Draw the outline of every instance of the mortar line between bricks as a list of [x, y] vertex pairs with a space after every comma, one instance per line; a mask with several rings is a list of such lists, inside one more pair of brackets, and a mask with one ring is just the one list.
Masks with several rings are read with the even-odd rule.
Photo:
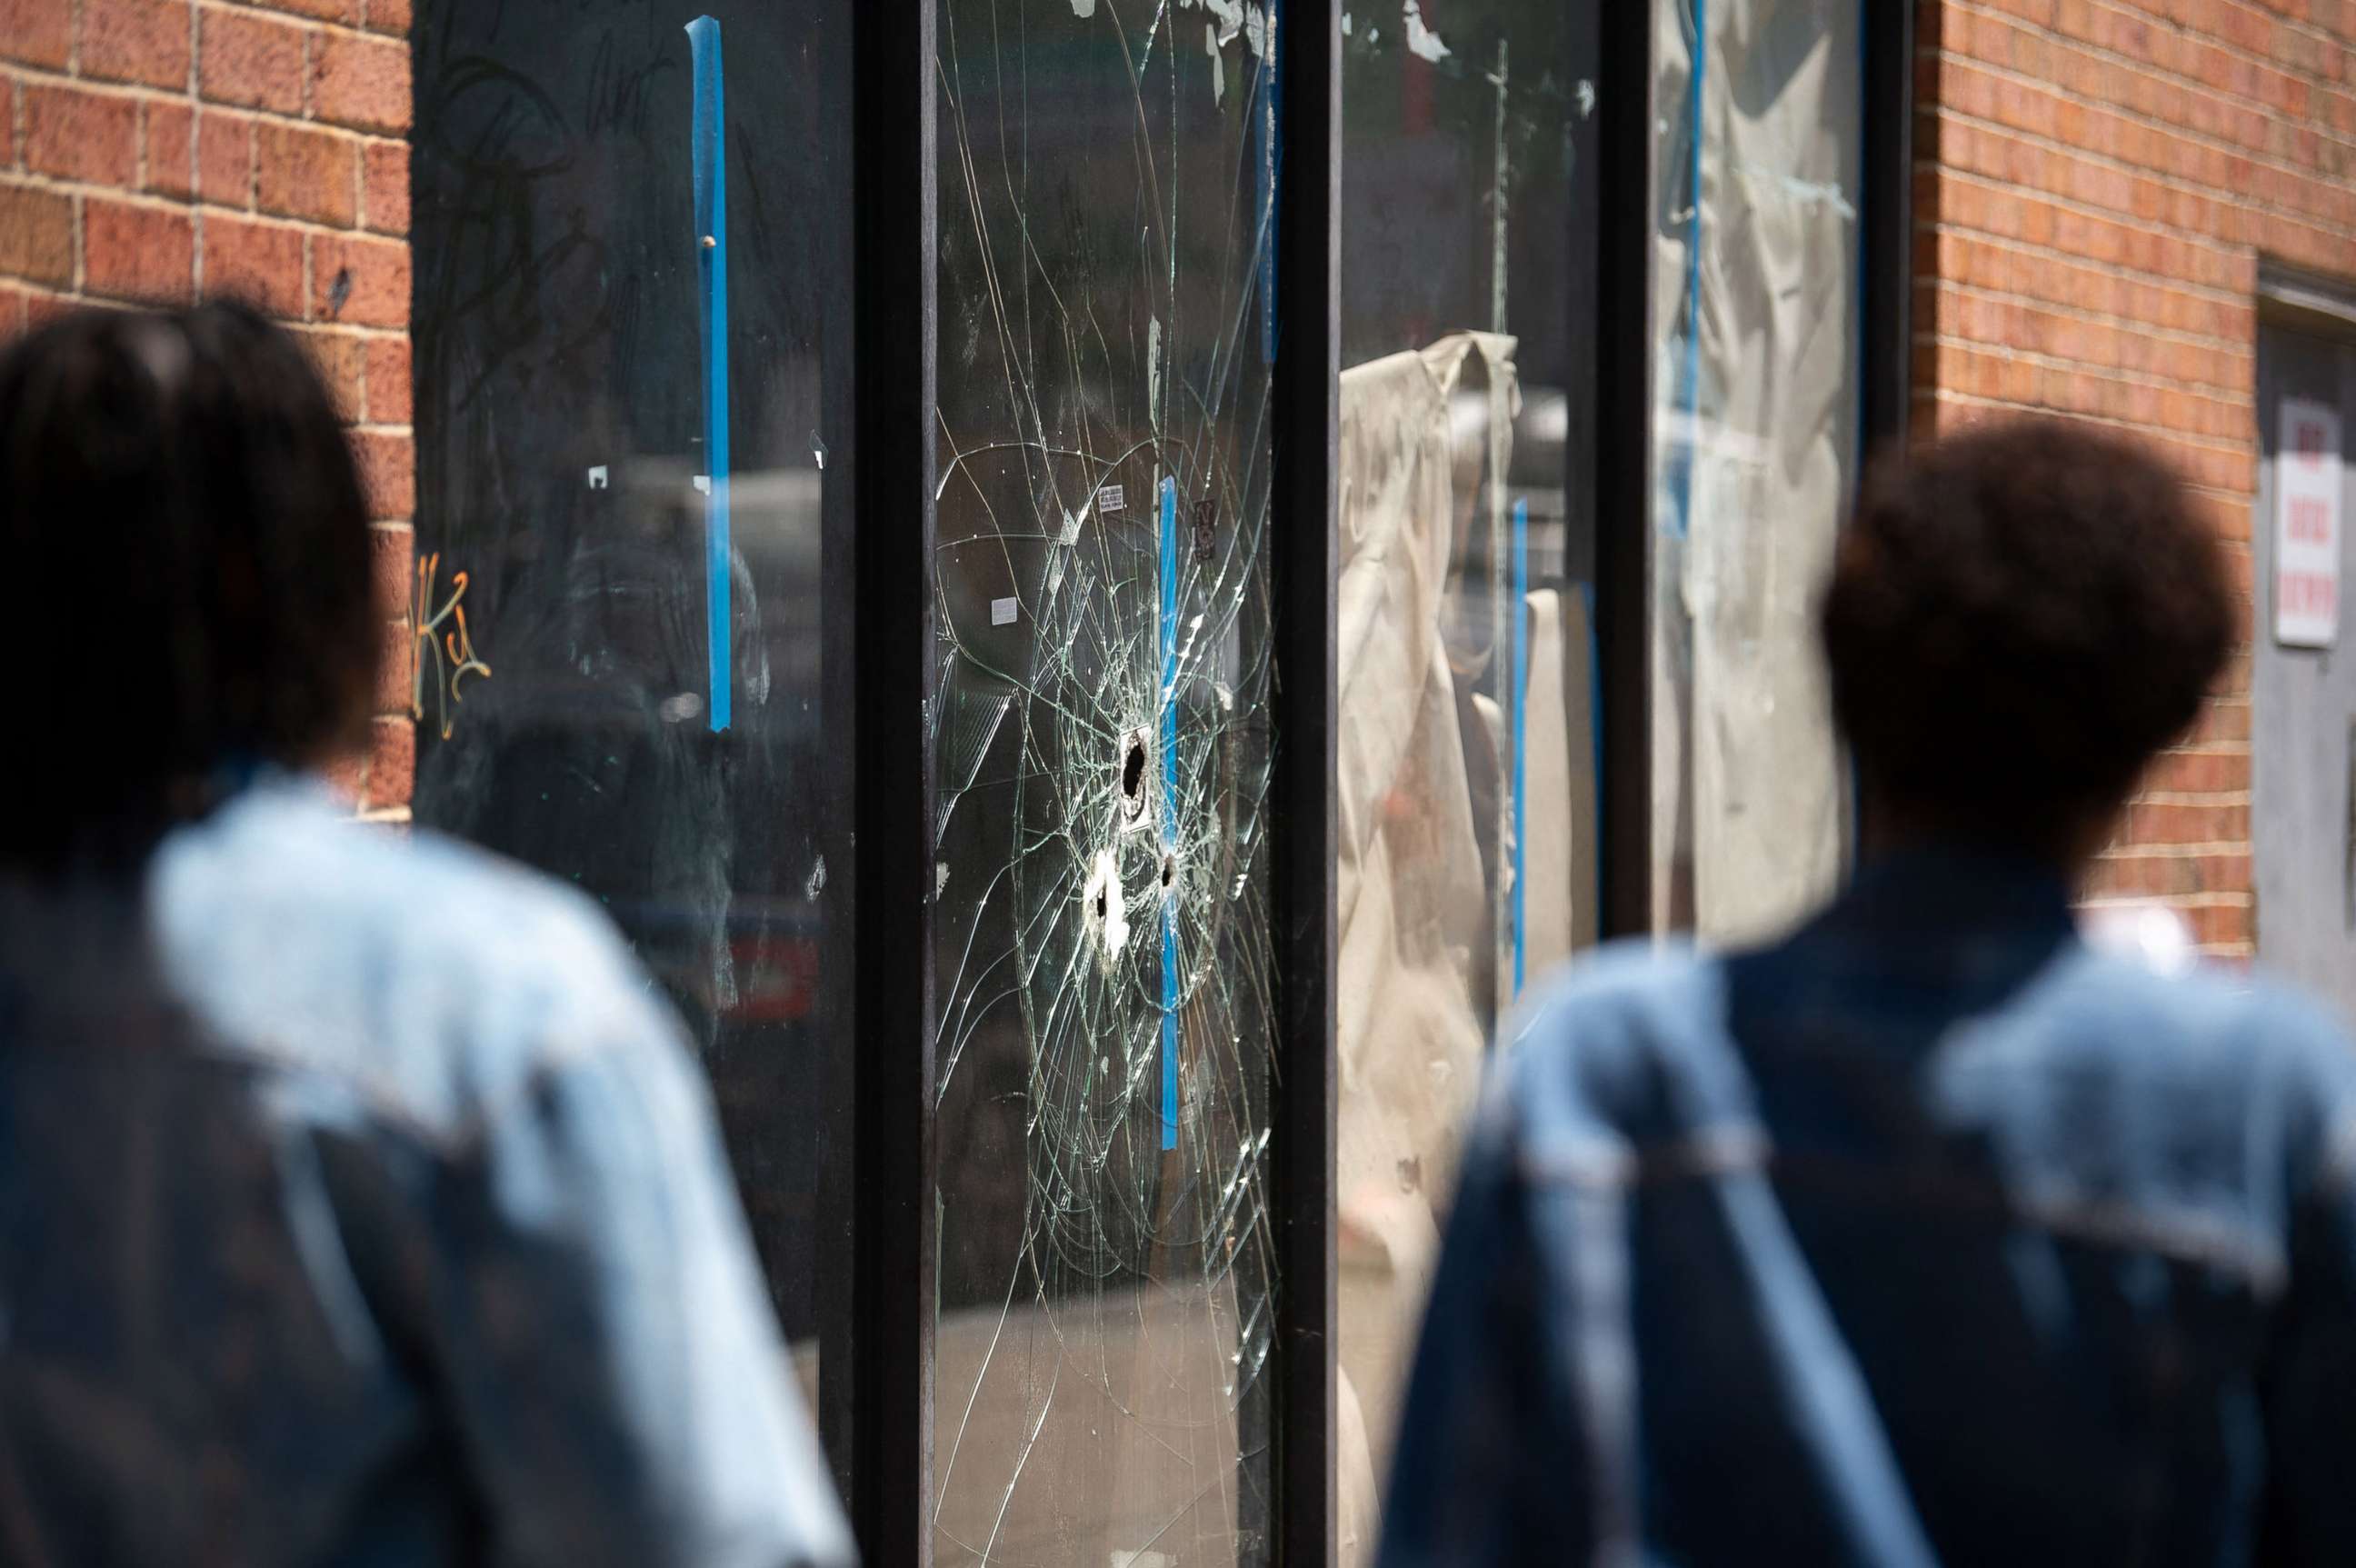
[[314, 220], [213, 202], [198, 201], [91, 181], [58, 178], [35, 172], [0, 171], [0, 186], [77, 196], [92, 196], [131, 206], [189, 216], [209, 215], [291, 230], [343, 242], [362, 242], [408, 248], [409, 241], [404, 235], [355, 227], [338, 227]]
[[[2030, 308], [2211, 353], [2254, 360], [2256, 352], [2246, 341], [2171, 328], [2082, 306], [2043, 299], [2034, 295], [1968, 283], [1940, 274], [1921, 274], [1916, 278], [1917, 287], [1950, 290], [1973, 298]], [[1974, 232], [1958, 228], [1957, 232]]]
[[[2216, 303], [2252, 308], [2254, 302], [2249, 292], [2097, 260], [2062, 248], [2015, 239], [1945, 219], [1922, 218], [1915, 222], [1916, 236], [1950, 231], [2014, 251], [2060, 260], [2179, 292]], [[1942, 177], [1967, 183], [2016, 201], [2026, 196], [2051, 201], [2016, 186], [2008, 186], [1947, 165], [1923, 165], [1919, 166], [1936, 170]], [[2082, 212], [2077, 215], [2115, 222], [2107, 214]], [[2238, 257], [2252, 254], [2249, 247], [2236, 247], [2233, 253]]]
[[2072, 359], [2044, 350], [1952, 332], [1926, 331], [1914, 333], [1910, 339], [1914, 347], [1955, 347], [1986, 353], [1995, 353], [2045, 368], [2088, 374], [2104, 380], [2194, 397], [2234, 410], [2255, 405], [2254, 387], [2247, 392], [2220, 384], [2172, 380], [2102, 365], [2095, 361]]
[[[2247, 457], [2248, 452], [2213, 446], [2194, 437], [2169, 431], [2158, 431], [2146, 424], [2073, 409], [2055, 408], [2043, 404], [1963, 392], [1942, 387], [1934, 389], [1917, 389], [1916, 403], [1929, 399], [1967, 406], [2008, 411], [2045, 412], [2059, 416], [2126, 431], [2148, 440], [2161, 435], [2171, 442], [2233, 457]], [[2255, 490], [2228, 489], [2189, 482], [2188, 489], [2228, 499], [2247, 499]]]
[[2159, 894], [2139, 894], [2126, 892], [2106, 892], [2082, 896], [2078, 904], [2080, 908], [2095, 909], [2139, 907], [2159, 898], [2179, 908], [2239, 908], [2252, 907], [2254, 894], [2227, 890], [2199, 890]]
[[[2138, 430], [2216, 455], [2238, 458], [2251, 456], [2258, 447], [2254, 427], [2255, 397], [2238, 400], [2210, 399], [2233, 410], [2251, 412], [2254, 428], [2246, 440], [2182, 429], [2153, 421], [2118, 420]], [[2076, 361], [2062, 360], [1970, 338], [1943, 337], [1933, 340], [1936, 347], [1961, 349], [2046, 371], [2115, 382], [2119, 379]], [[2126, 385], [2144, 384], [2145, 390], [2175, 391], [2170, 387], [2120, 381]], [[1987, 397], [1980, 393], [1960, 393], [1965, 396]], [[1988, 401], [2006, 403], [2013, 400], [1995, 398]]]
[[2182, 843], [2121, 843], [2106, 848], [2096, 857], [2097, 861], [2166, 860], [2230, 858], [2249, 854], [2250, 843], [2244, 839]]
[[[63, 89], [102, 97], [155, 102], [243, 116], [254, 122], [372, 142], [411, 145], [409, 134], [230, 102], [203, 95], [199, 87], [184, 90], [145, 83], [116, 81], [74, 75], [57, 68], [29, 62], [0, 61], [0, 74], [13, 78], [20, 88], [26, 84]], [[373, 34], [380, 42], [399, 42]]]
[[2147, 370], [2123, 370], [2091, 360], [2078, 360], [2040, 349], [2033, 349], [1956, 332], [1915, 332], [1909, 341], [1917, 349], [1974, 349], [1984, 353], [1999, 353], [2052, 370], [2066, 370], [2157, 391], [2163, 391], [2234, 408], [2257, 406], [2257, 388], [2245, 391], [2213, 381], [2174, 381], [2167, 377], [2155, 377]]
[[263, 5], [236, 3], [232, 0], [194, 0], [198, 13], [216, 12], [258, 19], [294, 27], [382, 44], [389, 43], [406, 45], [409, 40], [402, 34], [373, 29], [366, 26], [279, 10]]
[[[1945, 177], [1975, 183], [2005, 195], [2014, 201], [2032, 200], [2151, 238], [2176, 242], [2226, 262], [2236, 262], [2253, 253], [2254, 246], [2215, 238], [2193, 230], [2170, 227], [2032, 186], [2000, 179], [1952, 163], [1943, 162], [1936, 166]], [[1954, 112], [1942, 110], [1941, 114], [2027, 142], [2027, 138], [1985, 122], [1975, 122]], [[2231, 291], [2229, 285], [2211, 284], [2202, 286]], [[2355, 231], [2341, 241], [2356, 240]]]
[[[1965, 0], [1942, 0], [1949, 7], [2050, 40], [2061, 49], [2083, 58], [2136, 73], [2171, 91], [2197, 93], [2228, 106], [2246, 109], [2274, 123], [2287, 118], [2263, 103], [2062, 35], [2049, 33], [2006, 13], [1990, 12]], [[2223, 152], [2305, 177], [2319, 177], [2315, 171], [2279, 162], [2269, 152], [2180, 124], [2163, 120], [2114, 101], [2086, 101], [2133, 123], [2211, 150]], [[1942, 45], [1926, 44], [1917, 49], [1917, 60], [1951, 59], [1995, 75], [2072, 96], [2061, 83]], [[2297, 123], [2356, 155], [2356, 143], [2311, 115]], [[2308, 81], [2311, 90], [2324, 90], [2326, 85], [2317, 79]]]
[[[2002, 136], [2045, 152], [2072, 157], [2115, 173], [2148, 181], [2171, 191], [2220, 206], [2290, 220], [2344, 240], [2356, 236], [2356, 225], [2338, 225], [2327, 219], [2225, 187], [2210, 186], [2121, 159], [2111, 155], [1980, 116], [1942, 102], [1933, 112], [1955, 124]], [[2329, 189], [2345, 189], [2316, 170], [2304, 171], [2270, 163], [2266, 165], [2276, 172]], [[2097, 208], [2100, 211], [2119, 212], [2130, 221], [2144, 221], [2117, 209]], [[2179, 234], [2198, 234], [2198, 231], [2179, 228], [2170, 231]], [[1967, 57], [1956, 56], [1959, 62], [1977, 64]], [[2235, 242], [2220, 241], [2217, 244], [2236, 249]], [[2266, 162], [2251, 156], [2253, 163]]]
[[[2179, 84], [2225, 102], [2244, 103], [2273, 118], [2278, 113], [2261, 102], [2201, 83], [2195, 79], [2159, 70], [2151, 63], [2054, 28], [2005, 13], [1993, 11], [1974, 0], [1942, 0], [1951, 8], [1976, 16], [1991, 17], [2076, 50], [2124, 65], [2169, 84]], [[2192, 29], [2188, 25], [2166, 23], [2158, 17], [2103, 0], [2090, 0], [2091, 5], [2154, 28], [2173, 27], [2175, 36], [2192, 38], [2230, 57], [2290, 80], [2304, 82], [2313, 91], [2341, 91], [2319, 79], [2305, 77], [2274, 60], [2260, 57], [2217, 35]]]

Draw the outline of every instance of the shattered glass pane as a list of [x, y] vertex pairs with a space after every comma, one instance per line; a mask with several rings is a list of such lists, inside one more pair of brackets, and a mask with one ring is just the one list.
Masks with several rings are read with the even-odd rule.
[[1339, 1089], [1336, 1185], [1339, 1220], [1338, 1559], [1346, 1568], [1371, 1558], [1398, 1407], [1452, 1183], [1460, 1133], [1498, 1020], [1520, 989], [1595, 939], [1598, 901], [1594, 679], [1591, 341], [1596, 202], [1583, 158], [1593, 151], [1599, 42], [1595, 6], [1551, 0], [1363, 0], [1345, 13], [1339, 488]]
[[1271, 236], [1275, 177], [1271, 27], [1261, 5], [1215, 0], [940, 0], [939, 489], [934, 573], [939, 663], [930, 723], [937, 773], [938, 1299], [935, 1378], [934, 1553], [940, 1563], [1160, 1565], [1258, 1563], [1268, 1556], [1272, 1242], [1265, 1204], [1271, 1015], [1264, 807], [1270, 759], [1268, 570]]
[[1660, 923], [1727, 942], [1773, 933], [1831, 890], [1846, 853], [1850, 800], [1813, 630], [1813, 603], [1855, 481], [1861, 423], [1858, 281], [1862, 132], [1861, 5], [1751, 0], [1657, 0], [1656, 25], [1660, 140], [1655, 291], [1662, 336], [1655, 358], [1656, 525], [1654, 545], [1655, 911]]

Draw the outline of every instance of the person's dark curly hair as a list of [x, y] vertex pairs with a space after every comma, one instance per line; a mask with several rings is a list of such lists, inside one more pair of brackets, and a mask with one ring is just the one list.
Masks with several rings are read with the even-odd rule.
[[2036, 417], [1972, 426], [1874, 469], [1840, 547], [1821, 620], [1836, 719], [1852, 746], [1868, 799], [1918, 829], [2061, 855], [2108, 823], [2154, 755], [2188, 730], [2236, 642], [2239, 615], [2212, 530], [2178, 474], [2142, 445], [2084, 424]]
[[71, 863], [136, 858], [170, 823], [203, 813], [240, 777], [264, 764], [310, 766], [366, 732], [381, 644], [381, 619], [372, 603], [369, 536], [362, 485], [331, 397], [294, 338], [241, 304], [212, 303], [177, 312], [74, 312], [0, 350], [0, 543], [13, 591], [14, 760], [0, 775], [0, 865], [47, 875]]

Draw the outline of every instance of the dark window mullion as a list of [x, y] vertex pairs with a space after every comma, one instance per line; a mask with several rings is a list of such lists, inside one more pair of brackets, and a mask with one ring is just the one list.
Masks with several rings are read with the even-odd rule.
[[1610, 939], [1652, 931], [1653, 747], [1651, 692], [1655, 309], [1652, 289], [1655, 243], [1655, 5], [1602, 4], [1601, 51], [1604, 75], [1597, 102], [1599, 248], [1594, 304], [1596, 424], [1594, 482], [1596, 626], [1601, 690], [1602, 776], [1600, 783], [1602, 881], [1601, 934]]
[[853, 757], [855, 1036], [832, 1045], [853, 1060], [856, 1079], [851, 1247], [857, 1350], [851, 1368], [851, 1512], [865, 1562], [921, 1566], [930, 1561], [933, 1342], [935, 1321], [934, 987], [931, 965], [932, 751], [922, 718], [931, 698], [937, 307], [937, 8], [932, 0], [861, 0], [853, 32], [857, 470], [852, 567], [856, 581], [856, 700], [830, 714]]
[[1273, 381], [1273, 587], [1276, 676], [1272, 713], [1276, 746], [1273, 916], [1280, 1032], [1274, 1090], [1271, 1203], [1278, 1239], [1276, 1561], [1291, 1568], [1333, 1563], [1338, 1520], [1333, 1439], [1336, 1404], [1335, 1083], [1336, 488], [1339, 353], [1340, 7], [1337, 0], [1279, 0], [1280, 174], [1277, 244], [1278, 351]]

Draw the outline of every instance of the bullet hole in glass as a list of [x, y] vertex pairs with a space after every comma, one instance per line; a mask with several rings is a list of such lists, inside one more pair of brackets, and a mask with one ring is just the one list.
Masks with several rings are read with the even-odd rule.
[[1141, 818], [1145, 805], [1144, 781], [1147, 759], [1146, 743], [1141, 733], [1133, 731], [1126, 739], [1121, 764], [1120, 783], [1123, 814], [1126, 821], [1133, 823]]

